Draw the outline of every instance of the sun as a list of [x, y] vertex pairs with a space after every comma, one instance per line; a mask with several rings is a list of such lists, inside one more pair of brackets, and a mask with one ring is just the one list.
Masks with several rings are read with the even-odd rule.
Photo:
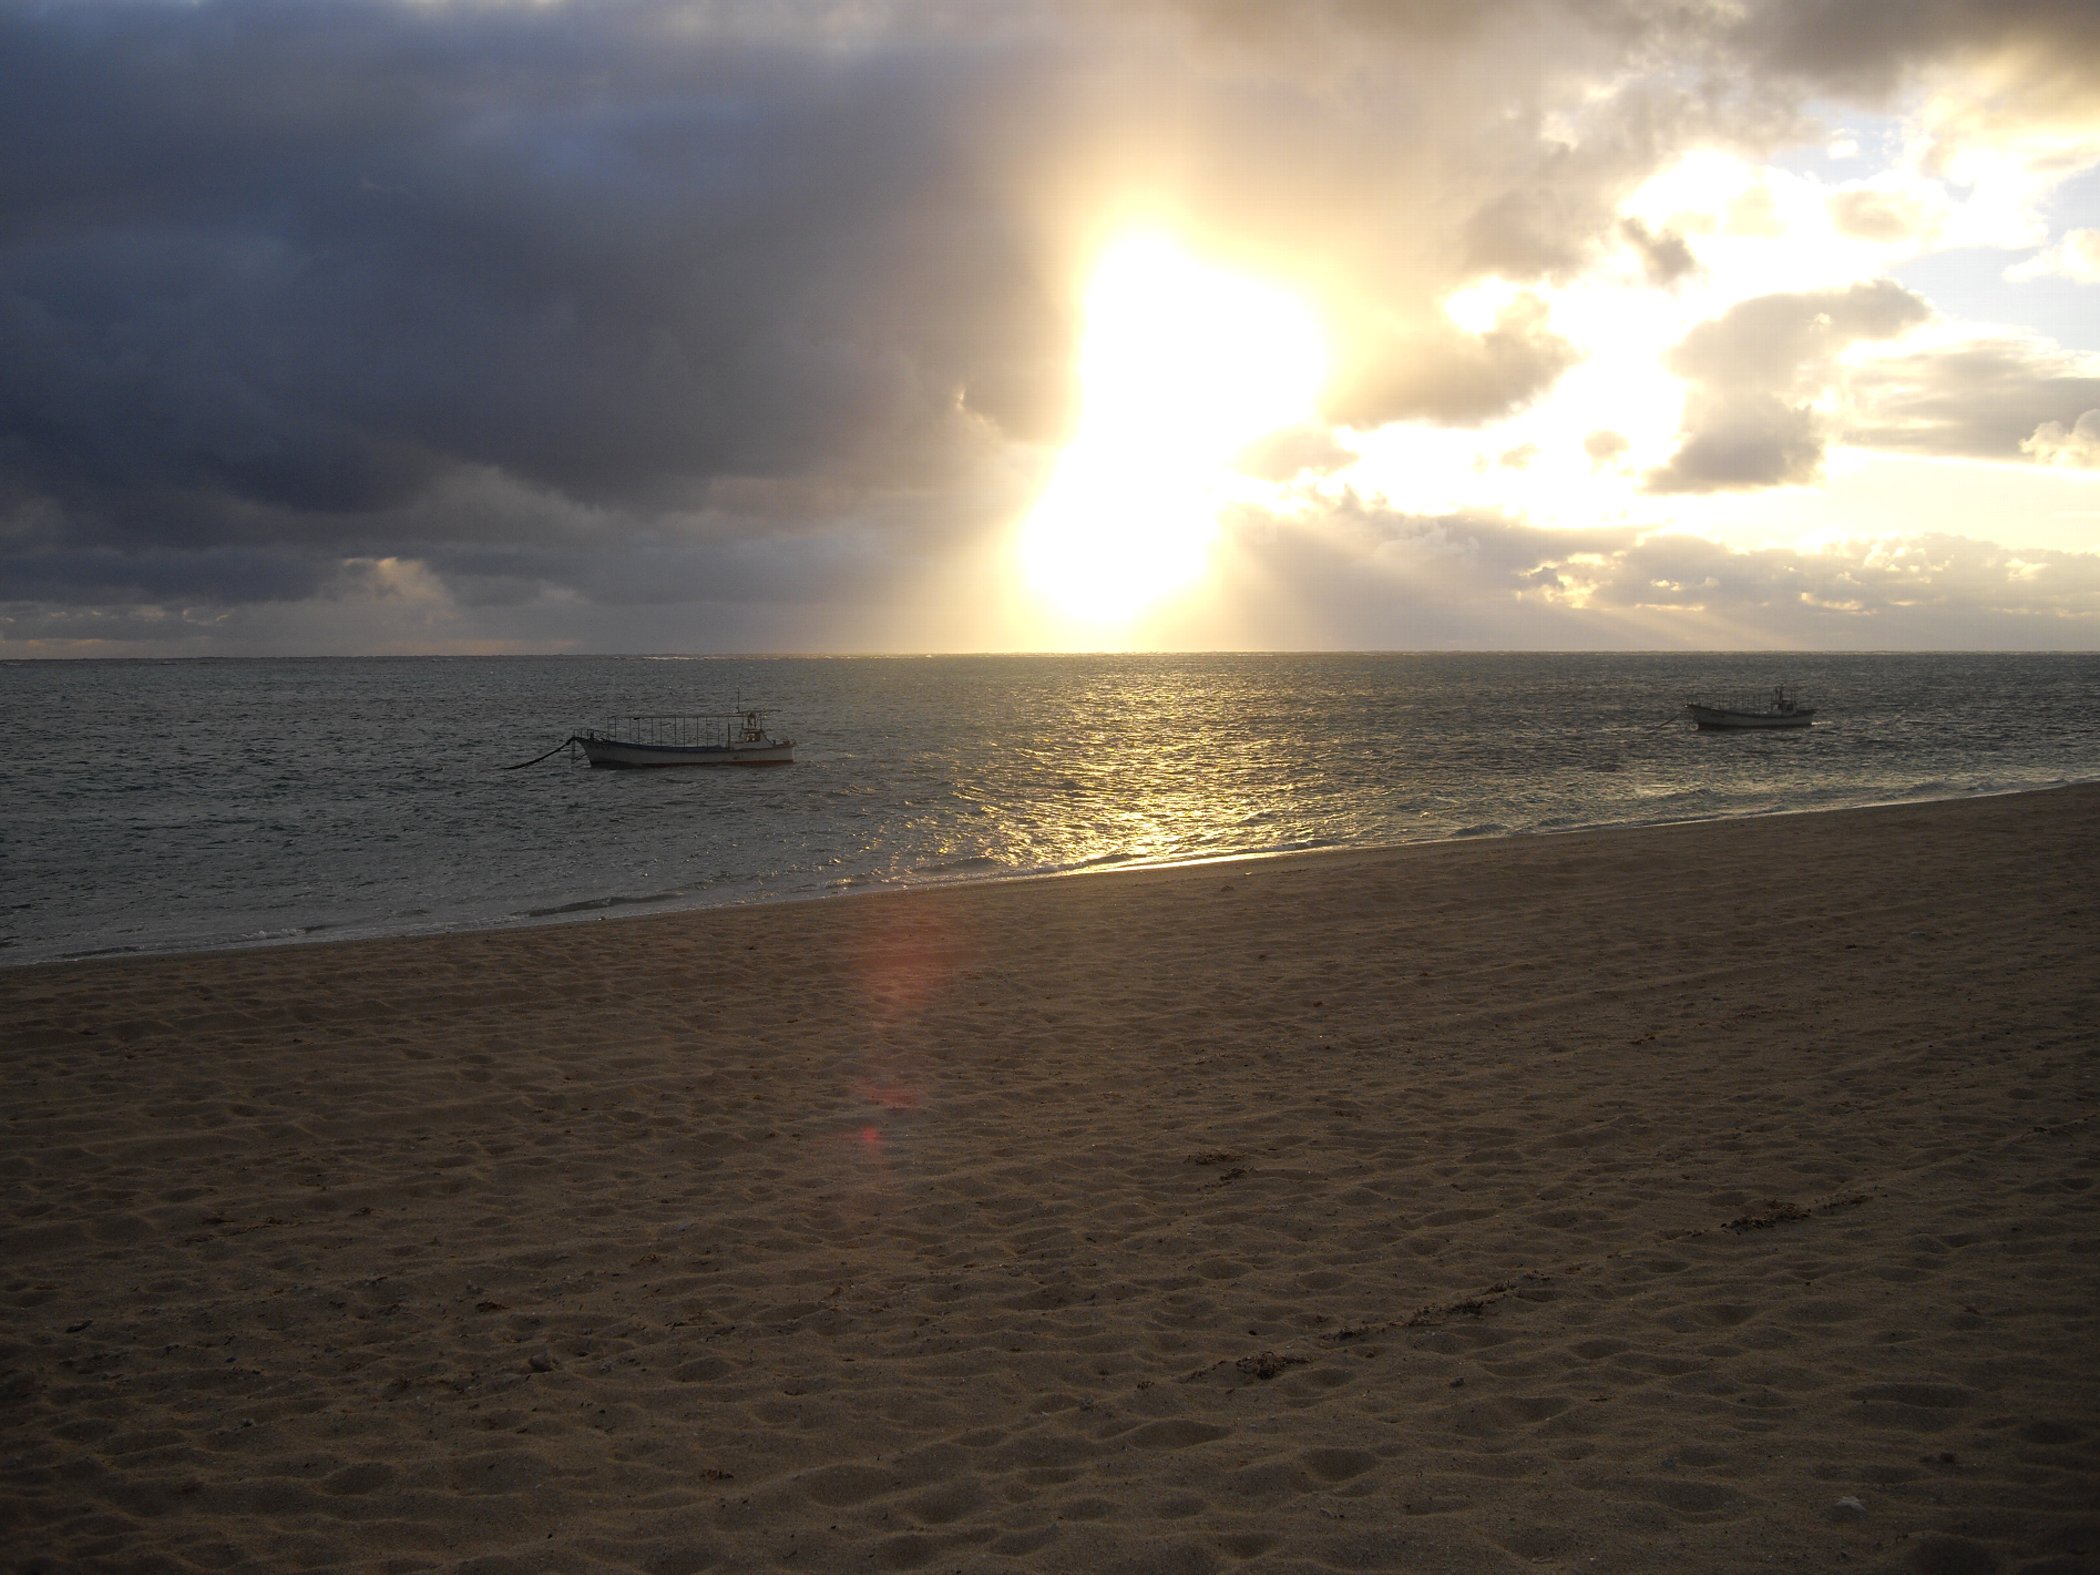
[[1096, 630], [1129, 623], [1138, 613], [1198, 583], [1208, 570], [1219, 510], [1233, 487], [1232, 460], [1256, 438], [1312, 418], [1328, 362], [1318, 319], [1302, 300], [1280, 287], [1203, 264], [1163, 234], [1127, 235], [1101, 255], [1085, 292], [1083, 337], [1079, 353], [1081, 412], [1073, 438], [1020, 532], [1020, 562], [1029, 589], [1060, 617]]

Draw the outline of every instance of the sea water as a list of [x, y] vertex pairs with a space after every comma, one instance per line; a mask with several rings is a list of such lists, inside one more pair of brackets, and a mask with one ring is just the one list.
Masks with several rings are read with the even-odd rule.
[[[550, 922], [623, 912], [803, 898], [874, 888], [1224, 857], [1750, 815], [2034, 788], [2100, 778], [2100, 655], [1219, 654], [885, 658], [446, 658], [0, 663], [0, 708], [11, 740], [0, 788], [0, 963]], [[554, 757], [522, 771], [506, 768], [616, 714], [719, 709], [738, 700], [772, 707], [775, 728], [798, 742], [790, 768], [605, 772]], [[1698, 733], [1676, 716], [1686, 695], [1756, 695], [1783, 681], [1820, 710], [1810, 731]]]

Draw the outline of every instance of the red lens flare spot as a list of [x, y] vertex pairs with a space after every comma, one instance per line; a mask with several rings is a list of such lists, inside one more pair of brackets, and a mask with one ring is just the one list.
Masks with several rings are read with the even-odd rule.
[[851, 947], [851, 962], [871, 1017], [880, 1024], [915, 1017], [946, 994], [963, 966], [967, 949], [964, 941], [937, 919], [910, 912], [900, 915], [885, 914], [882, 928], [863, 931]]

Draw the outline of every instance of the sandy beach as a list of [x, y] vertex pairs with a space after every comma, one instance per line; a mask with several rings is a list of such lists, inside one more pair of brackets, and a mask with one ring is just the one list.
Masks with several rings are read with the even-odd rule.
[[1952, 803], [1103, 874], [505, 932], [0, 970], [5, 1047], [1, 1538], [13, 1570], [847, 1571], [1840, 1570], [2071, 1575], [2100, 1565], [2100, 787]]

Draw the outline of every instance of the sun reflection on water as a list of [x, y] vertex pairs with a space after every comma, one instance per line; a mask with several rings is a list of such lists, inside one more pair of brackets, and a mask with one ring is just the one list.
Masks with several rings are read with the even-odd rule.
[[[1228, 848], [1318, 842], [1335, 794], [1320, 760], [1277, 746], [1282, 737], [1316, 724], [1269, 706], [1249, 706], [1229, 688], [1162, 671], [1155, 682], [1132, 684], [1129, 678], [1075, 692], [1044, 692], [1033, 744], [964, 772], [957, 789], [983, 802], [1008, 866], [1061, 869], [1206, 856]], [[1016, 777], [1027, 777], [1032, 791], [1025, 799], [1005, 785]]]

